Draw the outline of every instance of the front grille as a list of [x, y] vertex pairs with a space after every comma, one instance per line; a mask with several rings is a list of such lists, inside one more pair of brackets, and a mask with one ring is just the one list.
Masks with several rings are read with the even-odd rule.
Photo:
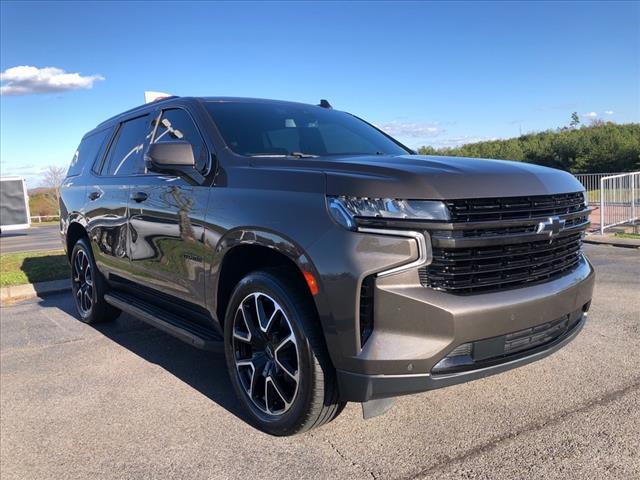
[[[419, 269], [420, 282], [423, 286], [458, 294], [482, 293], [549, 281], [567, 274], [578, 266], [581, 260], [582, 237], [589, 223], [589, 212], [582, 192], [553, 195], [478, 199], [463, 199], [446, 201], [452, 219], [448, 225], [440, 224], [427, 232], [430, 236], [432, 247], [432, 263]], [[537, 233], [539, 223], [557, 216], [563, 222], [564, 228], [557, 237], [551, 237]]]
[[[441, 238], [485, 238], [496, 237], [515, 234], [532, 234], [536, 232], [538, 223], [530, 223], [527, 225], [522, 225], [501, 227], [481, 228], [477, 228], [460, 230], [438, 231], [432, 231], [432, 234], [437, 235]], [[575, 217], [565, 220], [565, 229], [583, 226], [588, 220], [588, 212]]]
[[527, 285], [555, 279], [571, 271], [579, 264], [581, 256], [582, 231], [550, 240], [546, 239], [524, 243], [470, 248], [433, 248], [433, 260], [431, 264], [419, 270], [420, 280], [423, 286], [463, 294], [476, 293]]
[[585, 208], [584, 199], [582, 192], [564, 194], [536, 196], [476, 199], [465, 199], [446, 201], [447, 205], [451, 214], [452, 222], [497, 221], [511, 219], [525, 219], [566, 214], [580, 211]]

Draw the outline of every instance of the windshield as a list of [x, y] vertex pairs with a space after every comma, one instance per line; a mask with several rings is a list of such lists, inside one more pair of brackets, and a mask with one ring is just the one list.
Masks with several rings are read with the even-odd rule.
[[294, 104], [241, 101], [218, 101], [204, 103], [227, 145], [236, 153], [249, 156], [295, 156], [302, 157], [336, 155], [350, 155], [365, 154], [369, 155], [402, 154], [410, 153], [385, 135], [358, 118], [346, 113], [320, 107]]

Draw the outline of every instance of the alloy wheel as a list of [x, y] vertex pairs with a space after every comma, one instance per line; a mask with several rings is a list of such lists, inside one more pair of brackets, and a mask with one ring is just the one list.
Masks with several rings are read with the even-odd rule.
[[76, 301], [78, 307], [82, 315], [86, 316], [90, 314], [93, 304], [93, 293], [94, 285], [92, 269], [88, 256], [84, 250], [80, 249], [77, 252], [72, 265], [72, 279]]
[[236, 372], [243, 389], [255, 407], [264, 413], [274, 416], [282, 415], [289, 410], [297, 396], [299, 383], [299, 349], [292, 326], [283, 309], [272, 297], [260, 292], [255, 292], [243, 298], [234, 316], [232, 341]]

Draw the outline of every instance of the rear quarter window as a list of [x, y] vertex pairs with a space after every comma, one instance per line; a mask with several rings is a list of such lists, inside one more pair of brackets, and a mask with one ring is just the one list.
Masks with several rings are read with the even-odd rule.
[[80, 175], [83, 171], [86, 165], [92, 165], [105, 144], [108, 138], [110, 130], [106, 129], [84, 137], [77, 149], [73, 157], [67, 172], [67, 177], [76, 176]]

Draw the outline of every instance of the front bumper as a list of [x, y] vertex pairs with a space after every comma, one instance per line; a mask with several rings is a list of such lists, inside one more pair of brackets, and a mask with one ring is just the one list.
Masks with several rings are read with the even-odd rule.
[[378, 399], [417, 393], [458, 384], [482, 378], [516, 368], [541, 359], [559, 350], [575, 338], [582, 329], [586, 321], [587, 315], [585, 312], [572, 329], [565, 335], [544, 346], [512, 359], [508, 359], [490, 366], [466, 371], [448, 374], [439, 374], [371, 375], [364, 375], [340, 370], [336, 371], [341, 397], [345, 400], [361, 402]]
[[[481, 378], [529, 363], [551, 354], [570, 342], [580, 331], [584, 324], [594, 285], [594, 270], [584, 256], [578, 267], [567, 275], [543, 284], [484, 294], [463, 296], [440, 292], [414, 284], [415, 272], [376, 279], [374, 300], [375, 322], [373, 332], [360, 352], [348, 359], [349, 367], [336, 369], [341, 396], [344, 400], [361, 402], [430, 390]], [[563, 317], [570, 318], [570, 328], [550, 341], [531, 349], [483, 362], [462, 371], [434, 373], [434, 367], [455, 348], [462, 344], [506, 335], [556, 320]]]

